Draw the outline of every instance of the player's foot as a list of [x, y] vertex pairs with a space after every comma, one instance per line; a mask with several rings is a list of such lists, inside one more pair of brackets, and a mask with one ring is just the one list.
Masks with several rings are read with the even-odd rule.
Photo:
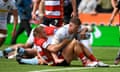
[[23, 56], [24, 52], [24, 48], [19, 48], [21, 47], [17, 48], [16, 52], [17, 50], [17, 55], [22, 56]]
[[55, 59], [55, 63], [60, 63], [64, 61], [64, 59]]
[[97, 62], [95, 61], [88, 61], [83, 65], [86, 67], [96, 67], [97, 66]]
[[3, 52], [3, 56], [8, 59], [8, 54], [4, 49]]
[[98, 67], [109, 67], [109, 65], [104, 63], [100, 61], [98, 61], [97, 66]]
[[21, 62], [21, 56], [17, 55], [16, 56], [16, 61], [20, 64], [25, 64]]
[[119, 64], [120, 60], [120, 56], [119, 56], [115, 59], [114, 63], [115, 65]]
[[0, 51], [0, 58], [4, 57], [3, 56], [3, 51]]
[[17, 53], [17, 47], [11, 55], [8, 55], [8, 59], [12, 59], [16, 57]]

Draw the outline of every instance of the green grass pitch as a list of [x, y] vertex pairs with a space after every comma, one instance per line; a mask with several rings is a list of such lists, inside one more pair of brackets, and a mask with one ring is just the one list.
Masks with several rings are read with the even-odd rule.
[[[55, 67], [50, 66], [38, 65], [21, 65], [16, 62], [15, 59], [9, 60], [4, 58], [0, 58], [0, 72], [119, 72], [120, 68], [119, 64], [118, 66], [102, 67], [90, 68], [86, 67], [82, 67], [81, 61], [77, 61], [77, 60], [72, 61], [71, 66], [67, 67], [59, 67], [53, 66]], [[93, 50], [94, 54], [97, 58], [105, 63], [109, 64], [110, 65], [114, 65], [114, 58], [115, 58], [118, 51], [119, 47], [93, 47]], [[3, 48], [8, 47], [4, 45], [0, 48], [0, 50], [3, 50]]]

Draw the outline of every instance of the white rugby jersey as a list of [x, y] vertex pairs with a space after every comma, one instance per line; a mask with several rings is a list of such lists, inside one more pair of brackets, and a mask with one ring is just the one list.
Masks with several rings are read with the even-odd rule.
[[72, 40], [73, 39], [75, 35], [73, 34], [69, 34], [68, 30], [69, 28], [69, 23], [68, 25], [64, 25], [64, 26], [57, 30], [52, 40], [51, 44], [57, 44], [61, 42], [62, 40], [67, 39]]
[[7, 16], [9, 11], [12, 10], [17, 9], [17, 7], [15, 5], [15, 1], [13, 0], [9, 0], [6, 2], [5, 2], [2, 0], [0, 0], [0, 24], [6, 24], [7, 20]]

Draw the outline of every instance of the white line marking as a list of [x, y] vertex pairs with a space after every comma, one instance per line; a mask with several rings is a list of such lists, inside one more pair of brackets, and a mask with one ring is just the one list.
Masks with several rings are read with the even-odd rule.
[[72, 70], [76, 70], [87, 69], [91, 69], [96, 67], [70, 67], [68, 68], [64, 68], [52, 69], [40, 70], [36, 71], [38, 70], [34, 71], [28, 71], [31, 72], [54, 72], [59, 71]]
[[120, 65], [110, 65], [110, 67], [120, 67]]
[[[68, 71], [73, 70], [79, 70], [90, 69], [97, 68], [95, 67], [70, 67], [68, 68], [64, 68], [52, 69], [46, 69], [33, 71], [28, 71], [31, 72], [52, 72], [61, 71], [65, 71], [68, 70], [66, 71], [70, 70]], [[108, 65], [111, 67], [120, 67], [120, 65]]]

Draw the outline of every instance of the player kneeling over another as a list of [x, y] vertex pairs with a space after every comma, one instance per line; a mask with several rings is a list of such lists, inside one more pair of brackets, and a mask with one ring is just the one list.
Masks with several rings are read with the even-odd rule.
[[[19, 58], [19, 57], [18, 55], [17, 60], [19, 63], [34, 64], [41, 64], [56, 65], [65, 66], [70, 65], [71, 61], [72, 61], [74, 56], [78, 57], [82, 62], [83, 64], [83, 66], [96, 66], [100, 63], [99, 62], [94, 56], [94, 55], [89, 52], [89, 51], [88, 49], [88, 53], [85, 53], [86, 51], [83, 51], [87, 48], [84, 48], [84, 47], [81, 43], [74, 39], [75, 34], [76, 34], [79, 27], [81, 23], [80, 24], [79, 19], [75, 18], [72, 18], [70, 24], [68, 25], [66, 25], [62, 27], [55, 33], [54, 37], [50, 37], [47, 37], [43, 28], [39, 30], [39, 26], [37, 31], [37, 29], [35, 29], [33, 35], [34, 33], [35, 38], [34, 36], [34, 43], [35, 43], [38, 50], [37, 49], [38, 54], [37, 52], [37, 56], [36, 58], [28, 59]], [[35, 32], [39, 33], [37, 34], [39, 35], [35, 35], [36, 34]], [[20, 51], [18, 51], [18, 52], [21, 56]], [[23, 48], [18, 49], [20, 50]], [[53, 54], [56, 53], [57, 55]], [[59, 36], [60, 38], [60, 39], [58, 38]], [[86, 54], [84, 56], [84, 53]], [[51, 39], [51, 38], [52, 38], [52, 42]], [[56, 43], [58, 44], [53, 44]], [[51, 54], [52, 51], [52, 56]], [[26, 49], [25, 51], [27, 51]]]

